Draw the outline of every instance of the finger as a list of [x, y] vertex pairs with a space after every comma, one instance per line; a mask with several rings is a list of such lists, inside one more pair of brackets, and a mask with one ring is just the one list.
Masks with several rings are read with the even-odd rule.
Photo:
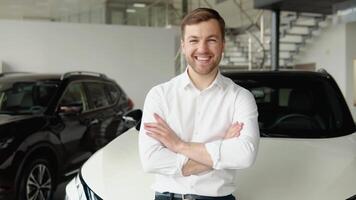
[[235, 125], [241, 124], [237, 121], [233, 123], [232, 122], [232, 126], [237, 126]]
[[235, 124], [237, 125], [232, 126], [230, 129], [231, 132], [235, 132], [239, 130], [241, 128], [239, 124]]
[[235, 123], [232, 123], [229, 128], [230, 129], [236, 126], [237, 125], [236, 121]]
[[240, 123], [238, 127], [238, 130], [241, 131], [243, 129], [244, 123]]
[[240, 127], [241, 123], [237, 122], [233, 123], [230, 127], [230, 129], [235, 129], [239, 127]]
[[166, 148], [169, 148], [169, 144], [168, 140], [164, 137], [161, 136], [161, 135], [153, 133], [149, 131], [147, 131], [146, 134], [159, 142], [160, 142], [160, 144]]
[[153, 127], [158, 129], [163, 132], [168, 131], [163, 125], [156, 123], [145, 123], [144, 125], [145, 129], [147, 127]]
[[224, 138], [230, 138], [235, 136], [235, 133], [238, 131], [233, 130], [229, 130], [225, 136]]
[[146, 131], [146, 134], [150, 137], [151, 137], [156, 140], [162, 144], [163, 144], [162, 140], [164, 140], [162, 138], [159, 134], [153, 133], [149, 131]]
[[154, 117], [158, 123], [160, 123], [166, 127], [166, 128], [170, 128], [169, 127], [165, 120], [156, 113], [154, 113]]
[[165, 131], [161, 131], [161, 130], [155, 127], [145, 127], [145, 130], [152, 133], [163, 136], [167, 134], [166, 133]]
[[234, 123], [232, 126], [232, 127], [236, 127], [241, 128], [242, 125], [243, 127], [243, 123], [242, 123], [236, 122], [238, 123]]
[[239, 137], [241, 135], [241, 131], [243, 127], [243, 124], [240, 129], [238, 129], [235, 133], [235, 137]]

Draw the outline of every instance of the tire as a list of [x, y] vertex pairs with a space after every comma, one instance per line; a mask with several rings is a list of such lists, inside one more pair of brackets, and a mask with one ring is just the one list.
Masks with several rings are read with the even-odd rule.
[[53, 167], [49, 161], [43, 158], [35, 158], [26, 163], [20, 177], [18, 187], [19, 185], [17, 192], [19, 200], [51, 200], [54, 192], [55, 183], [55, 179]]

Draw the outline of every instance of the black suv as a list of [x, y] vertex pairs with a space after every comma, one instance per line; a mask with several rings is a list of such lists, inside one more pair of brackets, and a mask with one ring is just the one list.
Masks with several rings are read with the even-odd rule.
[[124, 114], [133, 108], [133, 103], [116, 83], [102, 74], [90, 72], [70, 72], [63, 74], [4, 73], [0, 75], [0, 199], [18, 199], [22, 200], [39, 199], [50, 199], [56, 186], [61, 180], [74, 174], [81, 165], [98, 149], [102, 147], [121, 133], [128, 129], [123, 119]]

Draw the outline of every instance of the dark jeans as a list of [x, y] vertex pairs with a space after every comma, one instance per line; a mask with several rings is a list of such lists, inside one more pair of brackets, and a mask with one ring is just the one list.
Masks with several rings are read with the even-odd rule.
[[[156, 194], [155, 196], [155, 200], [181, 200], [181, 198], [176, 198], [167, 196], [159, 195]], [[229, 196], [220, 197], [216, 197], [213, 199], [218, 200], [235, 200], [235, 197], [232, 195], [227, 195]], [[210, 199], [200, 199], [199, 197], [199, 200], [212, 200]]]

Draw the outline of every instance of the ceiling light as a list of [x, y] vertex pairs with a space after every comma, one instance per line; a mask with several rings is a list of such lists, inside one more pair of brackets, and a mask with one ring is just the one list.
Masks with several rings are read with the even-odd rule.
[[129, 13], [135, 13], [137, 11], [134, 9], [126, 9], [126, 12]]
[[139, 8], [143, 8], [146, 7], [146, 4], [142, 3], [135, 3], [134, 2], [133, 7]]

